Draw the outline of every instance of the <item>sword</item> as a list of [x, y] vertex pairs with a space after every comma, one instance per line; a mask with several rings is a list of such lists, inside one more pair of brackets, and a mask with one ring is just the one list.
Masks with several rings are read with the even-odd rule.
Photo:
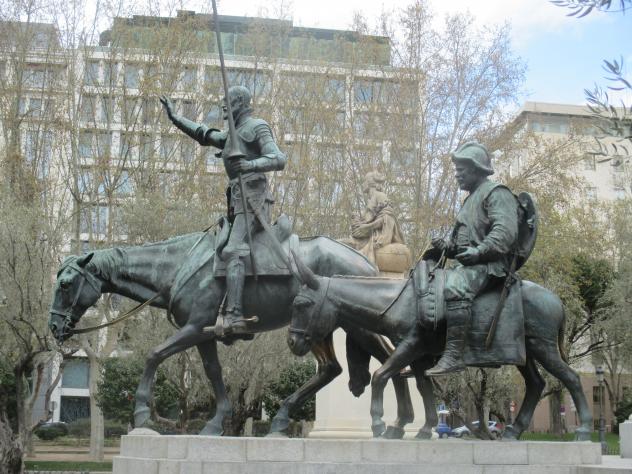
[[486, 350], [489, 350], [493, 341], [495, 334], [499, 317], [504, 306], [504, 303], [507, 297], [514, 278], [514, 274], [516, 270], [518, 253], [514, 253], [507, 276], [506, 276], [504, 284], [492, 318], [491, 324], [486, 338], [485, 345]]
[[[219, 23], [216, 0], [212, 0], [216, 35], [217, 42], [220, 60], [220, 65], [222, 76], [225, 100], [228, 118], [230, 144], [230, 148], [227, 152], [227, 158], [229, 161], [246, 157], [239, 148], [233, 115], [228, 90], [228, 82], [225, 65]], [[255, 281], [258, 279], [257, 271], [253, 254], [252, 236], [248, 216], [248, 207], [249, 203], [247, 195], [246, 195], [241, 172], [238, 175], [238, 180], [241, 196], [246, 228], [247, 238], [250, 251], [249, 255], [252, 270]]]

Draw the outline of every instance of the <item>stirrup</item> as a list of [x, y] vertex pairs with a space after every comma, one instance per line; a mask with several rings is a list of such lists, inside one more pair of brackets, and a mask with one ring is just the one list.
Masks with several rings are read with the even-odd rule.
[[239, 325], [237, 326], [233, 323], [227, 324], [226, 320], [222, 314], [220, 314], [217, 319], [215, 325], [204, 327], [202, 331], [205, 334], [213, 334], [217, 337], [222, 337], [230, 335], [250, 334], [254, 332], [248, 330], [247, 324], [260, 322], [258, 316], [254, 316], [249, 318], [243, 318], [243, 317], [236, 321]]
[[429, 377], [447, 374], [465, 369], [466, 366], [461, 358], [455, 358], [451, 356], [452, 362], [444, 362], [443, 358], [433, 367], [425, 371], [425, 375]]

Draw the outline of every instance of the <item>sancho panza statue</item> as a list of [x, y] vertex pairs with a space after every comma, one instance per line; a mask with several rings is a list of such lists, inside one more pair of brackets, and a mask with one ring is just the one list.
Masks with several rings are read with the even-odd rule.
[[446, 303], [447, 341], [443, 355], [435, 367], [426, 371], [426, 375], [433, 376], [464, 369], [463, 356], [472, 303], [475, 297], [491, 286], [505, 280], [510, 271], [512, 255], [518, 236], [519, 217], [518, 212], [519, 202], [507, 187], [489, 180], [488, 176], [494, 173], [489, 153], [486, 147], [476, 142], [468, 142], [459, 147], [452, 155], [458, 186], [469, 193], [457, 216], [455, 225], [449, 239], [433, 239], [432, 245], [445, 253], [446, 257], [455, 259], [461, 264], [447, 272], [444, 291]]
[[[225, 330], [229, 332], [239, 332], [245, 330], [246, 325], [242, 311], [242, 296], [245, 277], [245, 261], [250, 251], [247, 236], [247, 227], [254, 231], [262, 228], [251, 208], [256, 206], [261, 216], [269, 221], [273, 199], [268, 187], [266, 172], [280, 170], [285, 167], [287, 159], [275, 142], [270, 126], [263, 119], [252, 117], [251, 95], [248, 89], [242, 86], [234, 86], [229, 89], [228, 94], [240, 148], [245, 157], [228, 160], [223, 151], [218, 154], [222, 159], [230, 182], [226, 191], [228, 206], [228, 219], [232, 226], [227, 244], [220, 254], [227, 263], [227, 277], [226, 314], [224, 320]], [[175, 114], [173, 104], [168, 98], [163, 96], [161, 100], [171, 121], [181, 130], [204, 146], [213, 146], [222, 150], [230, 150], [230, 138], [227, 130], [222, 131], [197, 123]], [[244, 202], [238, 183], [239, 174], [241, 174], [250, 208], [244, 213]], [[223, 105], [224, 120], [228, 119], [227, 106]]]
[[392, 243], [403, 244], [404, 240], [401, 233], [391, 204], [387, 195], [383, 192], [384, 176], [375, 170], [366, 174], [363, 183], [363, 190], [366, 200], [366, 208], [363, 214], [352, 221], [352, 237], [341, 241], [351, 246], [365, 255], [373, 264], [377, 262], [376, 251]]

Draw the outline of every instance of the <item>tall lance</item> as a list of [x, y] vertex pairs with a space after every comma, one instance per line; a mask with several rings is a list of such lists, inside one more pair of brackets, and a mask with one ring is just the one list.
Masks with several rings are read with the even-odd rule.
[[[225, 101], [228, 119], [230, 143], [230, 147], [227, 151], [227, 161], [240, 159], [245, 157], [244, 153], [240, 150], [229, 95], [229, 90], [220, 31], [216, 0], [212, 0], [216, 36], [217, 40], [223, 84]], [[238, 180], [241, 196], [242, 205], [245, 219], [246, 231], [250, 253], [250, 261], [254, 279], [257, 280], [257, 272], [253, 253], [252, 238], [249, 219], [248, 218], [248, 200], [243, 183], [241, 171], [238, 175]]]

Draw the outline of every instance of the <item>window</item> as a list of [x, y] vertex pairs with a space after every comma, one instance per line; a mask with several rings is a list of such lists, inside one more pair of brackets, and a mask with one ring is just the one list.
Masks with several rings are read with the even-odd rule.
[[91, 123], [95, 122], [96, 116], [96, 96], [83, 95], [80, 108], [80, 120]]
[[6, 76], [7, 69], [6, 68], [6, 61], [0, 61], [0, 80], [4, 80]]
[[135, 64], [126, 64], [125, 67], [124, 83], [125, 87], [129, 88], [138, 89], [140, 82], [140, 67]]
[[43, 179], [48, 176], [50, 169], [51, 153], [53, 137], [52, 132], [48, 131], [29, 130], [25, 132], [23, 145], [25, 158], [27, 162], [31, 167], [38, 178]]
[[182, 115], [185, 117], [196, 122], [198, 114], [195, 102], [190, 100], [182, 100]]
[[204, 73], [204, 81], [206, 89], [210, 91], [211, 93], [219, 95], [223, 95], [222, 91], [223, 85], [221, 71], [219, 68], [211, 66], [206, 66]]
[[78, 150], [80, 158], [84, 159], [88, 159], [92, 158], [93, 154], [92, 146], [93, 136], [93, 132], [89, 131], [81, 131], [79, 135], [78, 146]]
[[131, 159], [132, 157], [133, 142], [133, 138], [131, 134], [121, 133], [120, 140], [119, 157], [123, 159]]
[[234, 55], [234, 33], [226, 32], [220, 32], [222, 47], [225, 55]]
[[325, 89], [325, 100], [335, 102], [339, 102], [344, 101], [345, 95], [345, 83], [344, 79], [332, 78], [334, 79], [328, 79]]
[[210, 108], [208, 112], [205, 116], [203, 122], [212, 127], [220, 128], [223, 123], [223, 115], [220, 107], [216, 104], [209, 104], [208, 108]]
[[358, 79], [353, 83], [354, 98], [357, 103], [369, 103], [376, 102], [380, 99], [381, 85], [379, 81], [364, 79]]
[[197, 70], [195, 66], [185, 66], [182, 75], [182, 79], [181, 83], [183, 89], [188, 90], [193, 90], [197, 82]]
[[148, 125], [155, 123], [156, 119], [156, 106], [157, 104], [155, 100], [151, 99], [143, 99], [142, 104], [142, 120], [143, 124]]
[[99, 61], [89, 61], [86, 63], [85, 70], [84, 80], [87, 86], [99, 86]]
[[73, 422], [78, 419], [90, 417], [90, 398], [88, 397], [62, 396], [60, 402], [60, 421], [67, 423]]
[[99, 132], [94, 135], [96, 139], [96, 144], [95, 149], [98, 157], [105, 157], [110, 155], [112, 142], [112, 136], [111, 132]]
[[187, 163], [189, 163], [195, 160], [196, 151], [195, 144], [192, 140], [186, 139], [181, 139], [180, 144], [182, 160]]
[[625, 189], [622, 187], [615, 187], [614, 190], [614, 194], [616, 199], [625, 199], [626, 195]]
[[123, 170], [117, 178], [114, 190], [116, 195], [123, 196], [127, 196], [133, 193], [133, 181], [129, 174], [128, 170]]
[[85, 207], [81, 209], [80, 218], [80, 233], [97, 234], [106, 234], [108, 229], [108, 208], [105, 206], [91, 206], [89, 207]]
[[175, 136], [162, 136], [161, 140], [160, 149], [160, 157], [165, 161], [169, 161], [173, 160], [173, 157], [176, 150], [176, 146], [177, 140]]
[[107, 96], [103, 96], [101, 99], [101, 121], [105, 123], [110, 123], [114, 122], [114, 110], [116, 102], [114, 98]]
[[23, 84], [27, 87], [43, 87], [45, 83], [45, 70], [42, 66], [34, 65], [30, 65], [24, 68], [23, 75]]
[[139, 160], [149, 160], [153, 154], [153, 140], [151, 135], [147, 134], [144, 134], [139, 137]]
[[138, 107], [137, 100], [128, 98], [123, 100], [123, 112], [125, 119], [125, 123], [129, 125], [136, 123], [138, 116]]
[[67, 362], [63, 370], [62, 377], [62, 388], [89, 388], [89, 364], [87, 358], [73, 358]]
[[42, 113], [42, 101], [41, 99], [31, 98], [29, 102], [29, 113], [31, 116], [36, 118], [41, 117]]
[[109, 62], [105, 64], [104, 71], [104, 85], [109, 86], [116, 85], [118, 73], [118, 64], [113, 62]]

